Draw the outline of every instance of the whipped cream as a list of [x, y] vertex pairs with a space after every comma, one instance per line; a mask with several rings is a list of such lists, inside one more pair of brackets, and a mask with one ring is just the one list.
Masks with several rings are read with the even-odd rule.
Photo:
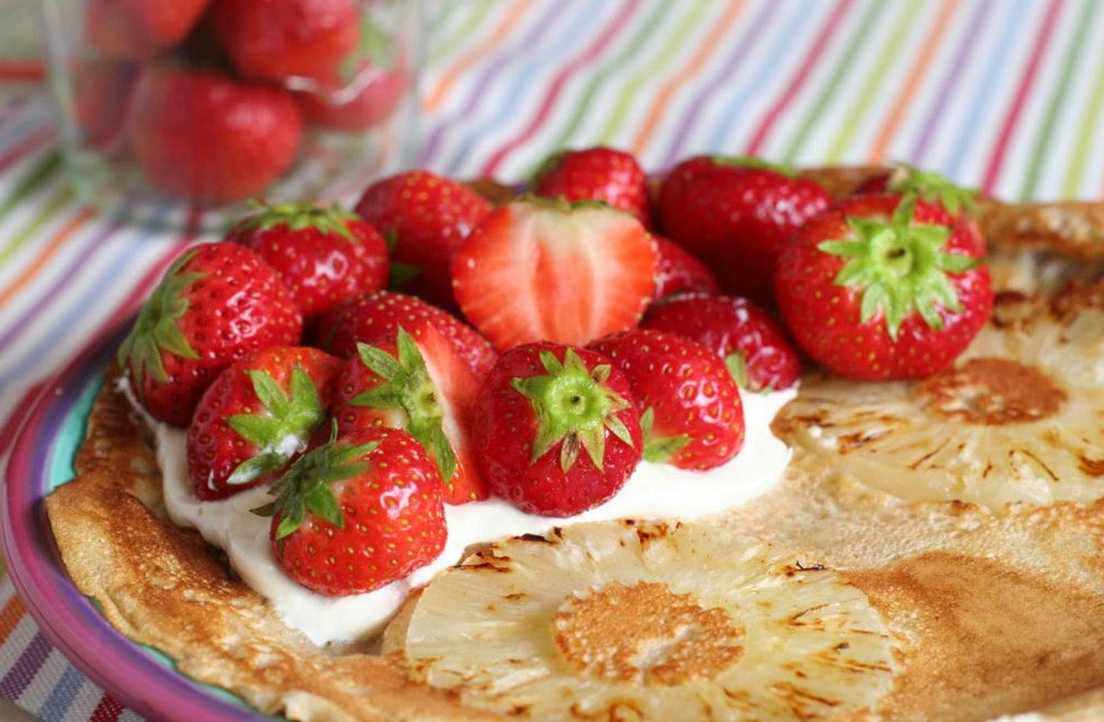
[[[526, 533], [539, 534], [575, 522], [628, 518], [641, 519], [674, 518], [689, 520], [712, 515], [743, 504], [769, 490], [779, 481], [790, 459], [790, 449], [771, 434], [769, 426], [778, 410], [796, 394], [793, 390], [766, 394], [742, 393], [746, 426], [745, 448], [729, 464], [704, 472], [693, 472], [642, 461], [621, 490], [609, 501], [578, 515], [565, 518], [542, 517], [521, 512], [503, 500], [493, 499], [445, 508], [448, 533], [447, 545], [437, 559], [406, 578], [369, 593], [344, 597], [330, 597], [307, 590], [285, 574], [274, 558], [269, 536], [270, 521], [248, 511], [272, 501], [265, 487], [252, 488], [220, 501], [198, 501], [187, 478], [185, 431], [162, 424], [146, 416], [156, 434], [158, 459], [163, 476], [164, 498], [169, 515], [176, 524], [196, 528], [208, 542], [225, 550], [235, 570], [247, 584], [267, 599], [287, 625], [301, 631], [316, 645], [365, 639], [379, 632], [413, 590], [429, 582], [440, 571], [459, 562], [468, 546]], [[134, 404], [128, 388], [123, 389]]]

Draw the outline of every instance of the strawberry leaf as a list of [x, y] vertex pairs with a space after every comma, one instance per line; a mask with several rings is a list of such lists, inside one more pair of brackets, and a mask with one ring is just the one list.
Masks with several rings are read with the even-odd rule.
[[974, 216], [977, 212], [977, 191], [960, 186], [940, 174], [930, 171], [926, 171], [902, 161], [896, 161], [898, 169], [890, 178], [887, 184], [887, 190], [892, 193], [905, 194], [915, 194], [927, 202], [940, 203], [951, 215], [958, 215], [962, 210]]
[[673, 437], [653, 437], [645, 440], [643, 451], [644, 460], [654, 463], [666, 463], [692, 441], [689, 435], [683, 434]]
[[182, 255], [174, 262], [142, 308], [131, 331], [121, 345], [118, 354], [118, 363], [129, 370], [133, 378], [135, 392], [141, 395], [147, 374], [160, 384], [168, 380], [161, 354], [168, 353], [182, 358], [199, 359], [198, 355], [180, 330], [179, 321], [187, 311], [189, 304], [184, 295], [196, 281], [207, 276], [202, 272], [185, 272], [184, 268], [196, 254], [197, 248]]
[[269, 373], [258, 369], [250, 369], [246, 371], [251, 380], [254, 393], [264, 410], [255, 414], [240, 414], [224, 417], [224, 421], [243, 439], [257, 447], [257, 454], [237, 466], [228, 479], [228, 483], [236, 485], [249, 483], [284, 466], [293, 456], [305, 449], [311, 433], [324, 418], [325, 411], [314, 383], [298, 361], [292, 369], [290, 383], [291, 392], [289, 397]]
[[430, 375], [421, 351], [411, 335], [400, 326], [396, 335], [397, 358], [381, 348], [358, 343], [358, 354], [362, 363], [380, 377], [380, 382], [357, 395], [349, 402], [353, 405], [377, 409], [394, 409], [403, 411], [407, 418], [406, 429], [423, 447], [434, 460], [445, 483], [451, 481], [457, 466], [455, 453], [444, 431], [443, 423], [445, 411], [440, 400], [440, 392]]
[[951, 235], [951, 228], [937, 224], [916, 223], [913, 219], [917, 197], [915, 193], [905, 193], [888, 222], [874, 218], [847, 216], [846, 222], [850, 232], [849, 237], [822, 241], [817, 247], [823, 253], [846, 260], [834, 280], [835, 285], [857, 289], [860, 293], [859, 314], [861, 323], [871, 322], [881, 314], [891, 338], [895, 340], [905, 319], [916, 313], [932, 329], [942, 329], [944, 322], [939, 306], [951, 311], [961, 311], [959, 298], [947, 275], [962, 273], [978, 266], [982, 260], [965, 254], [945, 252], [944, 248]]
[[605, 384], [611, 372], [600, 365], [589, 371], [577, 353], [569, 347], [561, 363], [550, 350], [541, 351], [539, 358], [546, 373], [511, 379], [511, 386], [530, 401], [538, 421], [531, 462], [535, 463], [558, 444], [562, 443], [559, 460], [561, 468], [565, 473], [573, 467], [582, 446], [595, 469], [603, 469], [607, 431], [628, 445], [633, 446], [631, 434], [618, 413], [630, 407], [630, 402]]
[[419, 266], [412, 264], [392, 261], [390, 266], [387, 285], [389, 289], [399, 289], [419, 275], [422, 270]]
[[727, 369], [732, 377], [740, 388], [749, 389], [750, 387], [746, 361], [742, 353], [735, 351], [726, 356], [724, 360]]
[[357, 214], [343, 209], [336, 204], [326, 207], [309, 204], [300, 204], [290, 203], [274, 205], [268, 205], [260, 201], [253, 201], [254, 207], [260, 211], [242, 222], [242, 229], [264, 231], [281, 226], [285, 226], [292, 231], [312, 229], [324, 235], [336, 235], [355, 243], [360, 243], [348, 227], [348, 222], [361, 219]]

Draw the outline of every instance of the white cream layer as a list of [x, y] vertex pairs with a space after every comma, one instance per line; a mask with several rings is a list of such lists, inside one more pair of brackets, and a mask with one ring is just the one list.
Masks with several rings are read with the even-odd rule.
[[645, 519], [664, 518], [693, 519], [711, 515], [743, 504], [769, 490], [779, 481], [790, 458], [790, 449], [770, 433], [769, 426], [778, 410], [794, 396], [794, 390], [769, 394], [742, 394], [746, 426], [745, 446], [739, 455], [724, 466], [705, 472], [687, 472], [671, 466], [642, 462], [619, 493], [606, 503], [571, 518], [551, 518], [522, 513], [504, 501], [494, 499], [457, 506], [445, 505], [449, 539], [442, 554], [433, 562], [401, 580], [370, 593], [345, 597], [329, 597], [311, 592], [288, 577], [275, 561], [269, 539], [269, 521], [248, 511], [271, 501], [265, 488], [250, 489], [221, 502], [201, 502], [195, 497], [187, 480], [185, 431], [154, 422], [166, 507], [175, 524], [196, 528], [208, 542], [223, 549], [244, 581], [269, 600], [283, 620], [317, 644], [360, 639], [379, 632], [412, 590], [427, 583], [436, 573], [460, 561], [467, 546], [525, 533], [539, 534], [573, 522], [626, 518]]

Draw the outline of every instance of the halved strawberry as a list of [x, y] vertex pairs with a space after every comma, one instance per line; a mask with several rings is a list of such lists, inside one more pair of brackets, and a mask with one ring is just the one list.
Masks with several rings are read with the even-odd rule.
[[595, 338], [634, 327], [655, 291], [657, 252], [654, 240], [634, 217], [597, 201], [576, 202], [527, 197], [498, 208], [485, 217], [455, 253], [452, 269], [454, 293], [465, 315], [498, 350], [542, 340], [568, 344], [584, 344]]
[[406, 430], [420, 443], [438, 467], [444, 484], [444, 500], [453, 505], [488, 497], [489, 493], [479, 474], [471, 451], [467, 433], [469, 416], [481, 383], [468, 364], [451, 343], [431, 326], [427, 326], [417, 340], [400, 327], [396, 340], [371, 345], [359, 343], [357, 356], [347, 361], [337, 382], [333, 414], [342, 435], [379, 425]]

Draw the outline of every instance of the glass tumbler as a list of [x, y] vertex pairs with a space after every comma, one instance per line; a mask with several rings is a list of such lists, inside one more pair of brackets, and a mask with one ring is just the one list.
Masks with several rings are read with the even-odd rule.
[[222, 229], [247, 209], [250, 198], [274, 203], [308, 200], [327, 202], [350, 199], [372, 178], [407, 164], [417, 139], [418, 81], [422, 47], [422, 9], [420, 0], [40, 0], [47, 45], [48, 71], [66, 169], [78, 195], [108, 215], [163, 228], [205, 230]]

